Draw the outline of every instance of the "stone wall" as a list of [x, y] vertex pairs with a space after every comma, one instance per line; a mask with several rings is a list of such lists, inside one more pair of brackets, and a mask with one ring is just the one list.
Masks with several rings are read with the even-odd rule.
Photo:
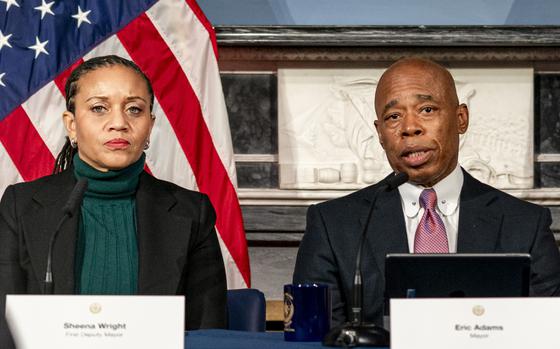
[[470, 106], [472, 122], [461, 147], [461, 164], [479, 178], [516, 196], [549, 207], [554, 216], [553, 231], [560, 232], [560, 32], [556, 27], [540, 28], [536, 27], [514, 28], [501, 27], [369, 28], [218, 27], [217, 31], [220, 48], [220, 67], [234, 144], [241, 201], [251, 260], [253, 287], [263, 290], [268, 300], [282, 300], [282, 284], [290, 282], [298, 245], [305, 228], [305, 215], [308, 205], [341, 196], [375, 181], [389, 171], [371, 125], [373, 118], [373, 93], [377, 79], [385, 67], [398, 58], [414, 55], [435, 59], [450, 68], [457, 81], [460, 98]]

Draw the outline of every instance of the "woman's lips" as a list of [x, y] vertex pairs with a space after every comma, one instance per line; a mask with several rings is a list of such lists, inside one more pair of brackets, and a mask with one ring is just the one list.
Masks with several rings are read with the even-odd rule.
[[412, 151], [405, 153], [402, 157], [402, 158], [407, 166], [412, 167], [418, 167], [423, 165], [428, 162], [432, 154], [432, 150], [414, 150], [416, 151]]
[[111, 149], [119, 150], [128, 148], [130, 146], [130, 142], [124, 139], [113, 139], [105, 143], [105, 146]]

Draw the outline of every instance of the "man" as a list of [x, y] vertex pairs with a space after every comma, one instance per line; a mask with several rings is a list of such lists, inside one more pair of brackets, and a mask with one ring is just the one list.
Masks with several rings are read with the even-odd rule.
[[[399, 60], [382, 75], [375, 94], [376, 126], [380, 142], [394, 171], [408, 173], [409, 181], [395, 190], [381, 193], [378, 197], [369, 226], [362, 256], [364, 311], [364, 319], [382, 326], [385, 256], [389, 253], [492, 253], [509, 252], [530, 253], [532, 257], [530, 294], [534, 296], [550, 296], [560, 294], [560, 255], [550, 229], [551, 219], [549, 210], [515, 198], [476, 180], [458, 165], [459, 135], [467, 132], [469, 117], [467, 106], [459, 103], [453, 78], [445, 68], [431, 61], [415, 58]], [[332, 288], [333, 326], [348, 320], [351, 313], [350, 306], [356, 254], [376, 184], [344, 197], [312, 206], [308, 210], [306, 232], [299, 249], [294, 275], [295, 283], [311, 282], [328, 283]]]

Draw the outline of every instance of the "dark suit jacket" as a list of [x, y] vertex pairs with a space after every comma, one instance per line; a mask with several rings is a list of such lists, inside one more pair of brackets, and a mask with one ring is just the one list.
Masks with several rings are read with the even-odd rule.
[[[138, 295], [186, 295], [186, 329], [209, 328], [224, 328], [226, 324], [226, 280], [222, 257], [214, 226], [215, 212], [206, 195], [184, 189], [174, 184], [157, 179], [144, 172], [140, 176], [139, 185], [136, 195], [138, 253], [139, 257]], [[62, 216], [62, 210], [76, 181], [70, 170], [60, 174], [41, 178], [32, 182], [16, 184], [7, 188], [0, 203], [0, 319], [0, 348], [8, 348], [10, 339], [4, 318], [5, 294], [41, 294], [45, 270], [49, 240]], [[75, 247], [79, 215], [75, 215], [64, 224], [57, 237], [53, 252], [54, 294], [74, 294], [74, 267]]]
[[[464, 171], [464, 183], [461, 191], [457, 248], [457, 253], [497, 253], [504, 252], [530, 253], [532, 258], [530, 294], [536, 296], [550, 296], [560, 294], [560, 254], [550, 230], [551, 219], [549, 210], [513, 197], [478, 181]], [[344, 197], [312, 206], [308, 210], [306, 231], [298, 252], [294, 276], [294, 283], [314, 282], [327, 283], [332, 287], [333, 326], [348, 320], [351, 313], [350, 305], [356, 256], [361, 233], [364, 227], [373, 194], [378, 185], [374, 185]], [[379, 194], [367, 233], [362, 263], [363, 277], [364, 315], [366, 320], [382, 325], [384, 298], [384, 278], [385, 256], [389, 253], [409, 253], [404, 216], [398, 190]]]

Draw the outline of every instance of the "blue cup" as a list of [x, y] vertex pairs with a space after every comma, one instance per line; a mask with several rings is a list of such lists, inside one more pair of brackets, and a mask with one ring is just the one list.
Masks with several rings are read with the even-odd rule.
[[328, 332], [330, 328], [332, 311], [331, 304], [331, 293], [328, 285], [320, 284], [288, 284], [284, 286], [284, 339], [287, 341], [322, 341], [324, 337]]

